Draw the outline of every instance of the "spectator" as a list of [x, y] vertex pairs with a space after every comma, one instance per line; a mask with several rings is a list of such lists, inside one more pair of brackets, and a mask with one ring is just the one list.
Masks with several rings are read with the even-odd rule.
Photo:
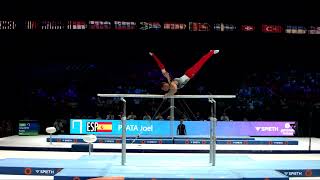
[[109, 112], [106, 117], [107, 120], [114, 120], [114, 114], [113, 116], [112, 112]]
[[293, 130], [293, 136], [298, 137], [299, 135], [298, 122], [293, 123], [295, 124], [290, 124], [290, 125]]
[[224, 112], [222, 116], [220, 118], [221, 121], [230, 121], [230, 120], [226, 113]]
[[137, 117], [132, 111], [129, 116], [126, 118], [129, 120], [135, 120]]
[[144, 117], [143, 115], [143, 120], [151, 120], [151, 117], [146, 111]]
[[195, 118], [197, 119], [194, 119], [199, 121], [204, 119], [201, 117], [199, 110], [197, 113], [196, 111]]
[[9, 136], [13, 135], [13, 130], [11, 121], [8, 120], [6, 124], [7, 136]]
[[[123, 111], [122, 113], [121, 111], [119, 115], [117, 115], [119, 121], [120, 118], [120, 121], [123, 117], [124, 115]], [[128, 120], [128, 115], [127, 118]]]
[[96, 119], [102, 119], [99, 113], [100, 112], [96, 112]]
[[159, 112], [158, 115], [154, 118], [157, 120], [164, 120], [161, 114]]
[[5, 130], [4, 132], [5, 127], [4, 127], [2, 122], [0, 119], [0, 138], [4, 137], [6, 135], [4, 134]]
[[64, 132], [63, 127], [64, 129], [63, 123], [61, 119], [56, 119], [56, 121], [55, 121], [53, 126], [56, 128], [56, 134], [60, 134]]

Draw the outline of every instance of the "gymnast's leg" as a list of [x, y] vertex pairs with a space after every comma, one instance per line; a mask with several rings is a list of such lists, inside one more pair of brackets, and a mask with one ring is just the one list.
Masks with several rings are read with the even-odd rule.
[[210, 59], [211, 56], [218, 53], [220, 51], [218, 50], [211, 50], [206, 54], [201, 58], [201, 59], [185, 72], [185, 74], [179, 78], [175, 78], [174, 80], [176, 80], [178, 82], [179, 86], [179, 88], [181, 88], [191, 79], [195, 76], [205, 63], [206, 62]]
[[220, 51], [218, 50], [211, 50], [206, 54], [201, 58], [201, 59], [185, 72], [185, 74], [189, 79], [190, 77], [190, 79], [194, 77], [202, 67], [210, 58], [213, 55], [218, 53]]

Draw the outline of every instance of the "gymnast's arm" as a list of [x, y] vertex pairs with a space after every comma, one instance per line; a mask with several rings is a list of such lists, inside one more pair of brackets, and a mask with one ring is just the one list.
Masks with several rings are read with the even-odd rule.
[[160, 60], [154, 53], [150, 52], [149, 53], [154, 59], [161, 70], [162, 74], [165, 76], [168, 81], [169, 84], [171, 80], [170, 77], [169, 73], [165, 70], [165, 67]]
[[171, 81], [170, 75], [169, 74], [165, 69], [164, 67], [162, 70], [161, 68], [161, 71], [164, 76], [168, 81], [169, 84]]

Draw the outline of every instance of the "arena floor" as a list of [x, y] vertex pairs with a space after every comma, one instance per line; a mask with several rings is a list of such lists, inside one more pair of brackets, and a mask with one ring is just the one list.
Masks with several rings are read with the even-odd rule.
[[[67, 152], [27, 151], [0, 151], [0, 166], [4, 166], [4, 162], [8, 166], [24, 166], [27, 164], [30, 166], [36, 166], [37, 162], [44, 162], [39, 168], [45, 169], [44, 164], [48, 167], [52, 167], [53, 164], [64, 164], [70, 167], [60, 171], [60, 177], [67, 175], [72, 179], [77, 176], [80, 176], [90, 171], [92, 176], [101, 175], [125, 176], [146, 177], [149, 175], [156, 179], [160, 179], [164, 177], [172, 177], [172, 179], [187, 177], [194, 177], [195, 180], [200, 176], [207, 179], [232, 179], [237, 173], [247, 171], [243, 174], [260, 177], [266, 174], [271, 175], [268, 179], [278, 179], [270, 177], [273, 175], [275, 177], [283, 175], [275, 171], [271, 172], [271, 168], [284, 169], [288, 172], [293, 172], [293, 175], [299, 176], [298, 169], [311, 168], [315, 176], [320, 169], [320, 154], [217, 154], [216, 166], [212, 167], [208, 162], [208, 154], [174, 153], [128, 153], [126, 166], [120, 166], [121, 153], [94, 153], [90, 156], [85, 152]], [[59, 176], [37, 175], [9, 175], [1, 174], [0, 179], [58, 179]], [[297, 180], [309, 179], [311, 180], [320, 179], [320, 177], [291, 177], [288, 179]], [[248, 173], [250, 170], [253, 174]], [[292, 171], [296, 168], [296, 172]]]
[[[268, 180], [275, 179], [279, 180], [292, 179], [316, 179], [320, 180], [320, 139], [316, 138], [312, 138], [312, 144], [310, 153], [309, 150], [309, 138], [263, 138], [272, 141], [277, 140], [294, 141], [298, 141], [298, 145], [257, 145], [243, 144], [239, 145], [233, 144], [217, 144], [216, 166], [212, 166], [209, 162], [209, 153], [192, 153], [193, 151], [202, 150], [205, 152], [209, 150], [209, 144], [127, 144], [128, 152], [139, 149], [148, 150], [163, 149], [172, 153], [141, 153], [146, 151], [139, 151], [140, 153], [127, 153], [127, 161], [126, 166], [121, 166], [121, 144], [117, 143], [94, 143], [94, 151], [90, 157], [87, 152], [76, 152], [72, 151], [72, 144], [84, 144], [77, 142], [54, 142], [51, 145], [46, 139], [50, 136], [43, 135], [41, 136], [13, 136], [0, 139], [0, 179], [40, 179], [71, 180], [78, 179], [83, 180], [98, 177], [120, 176], [126, 179], [207, 179], [215, 180], [222, 179], [247, 179]], [[97, 150], [111, 150], [115, 152], [100, 152]], [[176, 150], [181, 150], [180, 153], [174, 153]], [[186, 149], [189, 153], [183, 153]], [[230, 153], [218, 153], [225, 151]], [[262, 139], [255, 138], [257, 141]], [[71, 136], [73, 139], [77, 136]]]

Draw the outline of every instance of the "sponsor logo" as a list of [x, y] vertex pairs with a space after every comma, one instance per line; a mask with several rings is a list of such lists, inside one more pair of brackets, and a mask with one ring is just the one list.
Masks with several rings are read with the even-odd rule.
[[190, 143], [193, 144], [201, 144], [201, 141], [197, 140], [191, 140]]
[[290, 124], [291, 123], [285, 123], [285, 128], [287, 128], [287, 129], [291, 127]]
[[77, 128], [75, 128], [76, 122], [78, 124], [79, 122], [79, 131], [80, 129], [79, 133], [82, 134], [82, 120], [80, 119], [76, 120], [72, 120], [72, 128], [70, 129], [76, 129], [77, 131]]
[[51, 169], [44, 170], [38, 169], [40, 170], [35, 170], [36, 174], [49, 175], [54, 175], [55, 173], [55, 171]]
[[285, 123], [285, 129], [281, 129], [281, 131], [280, 131], [282, 135], [292, 136], [294, 133], [294, 129], [292, 129], [290, 123]]
[[115, 140], [105, 140], [106, 143], [115, 143]]
[[74, 142], [76, 140], [68, 139], [62, 139], [64, 143], [65, 142]]
[[299, 177], [303, 176], [303, 172], [301, 171], [283, 171], [282, 173], [287, 176], [292, 177], [298, 177], [301, 176]]
[[156, 140], [149, 140], [145, 142], [148, 144], [157, 144], [159, 142]]
[[233, 141], [233, 144], [243, 144], [243, 142], [241, 141]]
[[278, 127], [254, 127], [257, 129], [255, 130], [259, 132], [261, 131], [264, 132], [262, 131], [273, 132], [277, 132], [279, 130]]
[[274, 141], [273, 144], [276, 145], [280, 145], [284, 144], [284, 142]]

